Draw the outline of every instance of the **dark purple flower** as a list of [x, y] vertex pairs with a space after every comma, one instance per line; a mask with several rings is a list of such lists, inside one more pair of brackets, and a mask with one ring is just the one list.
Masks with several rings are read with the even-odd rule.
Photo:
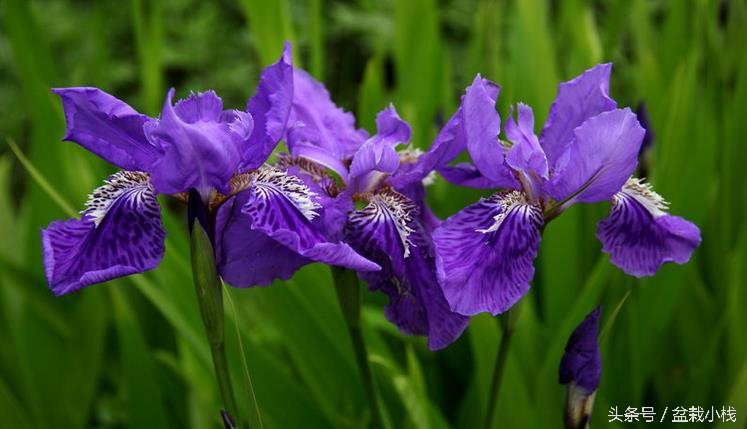
[[485, 312], [496, 314], [506, 311], [527, 292], [534, 273], [533, 261], [538, 252], [542, 230], [546, 222], [577, 202], [590, 203], [613, 200], [613, 212], [600, 226], [600, 237], [613, 262], [633, 275], [652, 275], [664, 261], [686, 262], [699, 241], [699, 232], [695, 226], [679, 218], [664, 217], [663, 211], [649, 211], [648, 217], [639, 207], [650, 208], [659, 206], [643, 203], [643, 198], [630, 198], [636, 179], [632, 178], [644, 132], [631, 109], [618, 109], [608, 93], [611, 64], [602, 64], [588, 70], [569, 82], [562, 83], [539, 138], [534, 132], [534, 116], [530, 107], [519, 102], [515, 120], [512, 111], [503, 129], [508, 142], [499, 139], [501, 121], [495, 106], [500, 87], [478, 75], [466, 92], [459, 108], [441, 132], [452, 136], [450, 151], [460, 152], [466, 149], [474, 162], [439, 168], [442, 175], [453, 183], [479, 188], [503, 188], [507, 189], [479, 201], [446, 220], [434, 233], [439, 280], [452, 310], [467, 315]]
[[[194, 94], [173, 104], [174, 89], [170, 90], [159, 118], [151, 118], [137, 112], [125, 103], [96, 88], [62, 88], [52, 90], [62, 98], [67, 125], [65, 140], [73, 141], [122, 169], [111, 176], [91, 194], [80, 219], [53, 222], [41, 232], [46, 273], [50, 288], [56, 295], [66, 294], [92, 284], [155, 268], [163, 256], [165, 235], [156, 194], [173, 194], [182, 199], [193, 188], [213, 211], [219, 209], [216, 234], [219, 245], [217, 252], [221, 272], [229, 282], [243, 274], [244, 278], [266, 283], [273, 278], [286, 276], [288, 267], [299, 260], [327, 262], [362, 270], [380, 268], [356, 253], [347, 245], [336, 240], [330, 241], [312, 222], [321, 210], [322, 199], [301, 179], [281, 170], [263, 165], [285, 132], [294, 93], [290, 49], [288, 44], [281, 59], [263, 71], [256, 94], [248, 102], [246, 111], [224, 110], [221, 99], [212, 91]], [[236, 252], [254, 252], [244, 255], [253, 262], [242, 267], [231, 265]], [[288, 265], [278, 264], [277, 255], [287, 256]], [[236, 236], [226, 240], [228, 226]], [[231, 212], [233, 219], [226, 219], [225, 212]], [[253, 247], [241, 240], [251, 240]]]
[[[397, 150], [397, 146], [409, 144], [410, 126], [399, 117], [392, 105], [377, 115], [377, 133], [369, 138], [365, 131], [356, 129], [354, 117], [336, 106], [323, 86], [302, 70], [294, 69], [294, 99], [287, 139], [290, 154], [283, 162], [299, 169], [312, 187], [315, 182], [320, 194], [333, 201], [325, 205], [325, 212], [320, 221], [326, 223], [327, 234], [343, 237], [354, 250], [383, 268], [379, 272], [358, 270], [359, 276], [368, 282], [370, 289], [383, 291], [391, 298], [385, 310], [387, 318], [406, 334], [428, 336], [430, 349], [443, 348], [458, 338], [466, 327], [467, 318], [451, 312], [436, 280], [434, 252], [431, 232], [440, 222], [430, 211], [425, 202], [425, 185], [434, 169], [447, 164], [454, 156], [442, 152], [452, 149], [450, 145], [437, 142], [426, 154], [414, 149]], [[339, 175], [340, 183], [334, 183], [324, 170], [324, 166]], [[355, 211], [354, 202], [363, 207]]]
[[599, 322], [601, 309], [597, 307], [579, 324], [570, 337], [566, 346], [559, 368], [559, 382], [566, 386], [566, 400], [565, 413], [566, 427], [573, 428], [584, 428], [591, 415], [595, 392], [599, 386], [601, 375], [601, 356], [598, 341]]

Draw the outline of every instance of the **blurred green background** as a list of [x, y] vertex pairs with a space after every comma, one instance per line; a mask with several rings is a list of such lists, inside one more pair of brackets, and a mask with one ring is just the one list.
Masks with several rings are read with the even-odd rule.
[[[73, 144], [60, 142], [64, 129], [61, 105], [49, 87], [87, 85], [100, 87], [148, 114], [157, 115], [169, 86], [180, 95], [213, 87], [230, 107], [242, 107], [255, 88], [259, 71], [279, 56], [283, 40], [293, 40], [295, 60], [326, 84], [337, 103], [358, 114], [360, 124], [372, 131], [375, 113], [392, 100], [413, 127], [415, 145], [427, 149], [442, 122], [452, 114], [464, 89], [477, 72], [503, 85], [498, 108], [504, 116], [512, 102], [527, 101], [543, 123], [559, 83], [602, 61], [614, 61], [611, 90], [620, 105], [646, 104], [656, 138], [643, 164], [654, 187], [671, 202], [672, 211], [699, 224], [705, 239], [688, 266], [665, 265], [654, 278], [638, 280], [625, 276], [601, 254], [593, 232], [609, 205], [575, 206], [546, 229], [532, 291], [524, 298], [503, 384], [496, 428], [560, 428], [564, 390], [557, 383], [557, 368], [568, 334], [597, 303], [603, 304], [603, 373], [592, 426], [607, 427], [609, 408], [654, 406], [659, 416], [666, 407], [736, 407], [739, 423], [723, 427], [747, 427], [747, 292], [744, 287], [747, 238], [745, 172], [747, 164], [747, 5], [745, 1], [358, 0], [129, 1], [1, 0], [0, 5], [0, 289], [0, 426], [11, 428], [220, 428], [220, 403], [192, 285], [183, 209], [164, 198], [167, 255], [157, 270], [57, 299], [46, 289], [38, 229], [65, 215], [64, 205], [80, 210], [87, 195], [114, 168]], [[235, 327], [236, 318], [267, 428], [362, 428], [369, 413], [327, 267], [315, 265], [302, 269], [291, 281], [271, 287], [229, 291], [236, 310], [227, 305], [227, 338], [235, 386], [243, 409], [247, 398]], [[480, 428], [501, 331], [494, 317], [476, 316], [463, 337], [446, 350], [431, 354], [422, 338], [402, 337], [382, 316], [383, 297], [367, 293], [364, 312], [365, 338], [388, 421], [393, 428]], [[480, 192], [456, 188], [439, 179], [429, 190], [434, 210], [443, 218], [479, 198]], [[4, 142], [12, 138], [54, 190], [43, 190]], [[617, 427], [645, 427], [641, 422]]]

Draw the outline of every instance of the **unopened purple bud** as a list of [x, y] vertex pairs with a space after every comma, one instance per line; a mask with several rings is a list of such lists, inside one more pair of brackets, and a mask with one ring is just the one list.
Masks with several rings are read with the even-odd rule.
[[601, 308], [597, 307], [579, 324], [570, 337], [560, 364], [559, 377], [559, 383], [566, 385], [565, 412], [565, 422], [566, 428], [580, 429], [588, 427], [593, 405], [596, 390], [599, 385], [601, 376], [601, 357], [598, 341], [599, 321]]

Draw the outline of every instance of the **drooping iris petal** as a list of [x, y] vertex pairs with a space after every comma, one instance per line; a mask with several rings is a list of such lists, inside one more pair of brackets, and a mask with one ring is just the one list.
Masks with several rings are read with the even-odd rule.
[[433, 237], [436, 248], [436, 262], [439, 281], [452, 310], [465, 315], [472, 315], [482, 312], [489, 312], [495, 315], [506, 311], [526, 293], [534, 273], [533, 261], [536, 256], [540, 241], [540, 228], [544, 222], [540, 207], [529, 204], [521, 192], [513, 191], [506, 193], [498, 193], [466, 208], [449, 218], [434, 232]]
[[386, 317], [404, 333], [411, 335], [424, 335], [428, 337], [429, 347], [433, 350], [445, 347], [457, 339], [466, 327], [467, 318], [451, 311], [438, 285], [435, 273], [432, 243], [427, 232], [427, 226], [422, 222], [416, 203], [390, 188], [374, 195], [366, 207], [351, 214], [345, 230], [347, 240], [356, 251], [379, 264], [383, 270], [376, 272], [360, 272], [360, 276], [367, 281], [371, 290], [379, 290], [388, 295], [390, 300], [385, 310]]
[[330, 242], [322, 232], [318, 224], [311, 224], [317, 217], [320, 206], [315, 195], [301, 179], [274, 168], [263, 168], [253, 175], [251, 187], [246, 191], [249, 195], [241, 212], [251, 217], [251, 228], [257, 231], [261, 231], [278, 242], [311, 260], [362, 271], [374, 271], [381, 268], [377, 265], [357, 254], [347, 244], [339, 242]]
[[292, 107], [286, 139], [290, 151], [293, 156], [303, 156], [318, 162], [334, 170], [342, 177], [347, 177], [347, 169], [341, 161], [351, 158], [369, 135], [363, 129], [356, 129], [354, 116], [335, 105], [325, 87], [301, 69], [293, 68], [293, 75], [294, 82]]
[[240, 146], [241, 160], [239, 167], [239, 172], [244, 172], [258, 168], [265, 162], [285, 133], [289, 118], [294, 90], [291, 50], [290, 43], [285, 43], [283, 54], [279, 61], [265, 68], [260, 76], [260, 80], [255, 93], [247, 103], [246, 109], [253, 119], [254, 123], [253, 131], [245, 143]]
[[467, 148], [474, 164], [484, 176], [494, 181], [504, 180], [507, 175], [507, 168], [504, 163], [506, 152], [505, 147], [500, 143], [499, 137], [501, 121], [495, 107], [500, 87], [489, 80], [481, 78], [478, 74], [462, 99], [463, 119], [463, 125], [467, 141]]
[[556, 163], [556, 169], [551, 180], [549, 192], [557, 201], [573, 197], [574, 201], [590, 203], [608, 200], [620, 189], [636, 168], [639, 150], [645, 132], [630, 109], [626, 108], [604, 112], [588, 120], [574, 130], [574, 137], [563, 155]]
[[55, 221], [41, 231], [46, 276], [51, 290], [58, 296], [72, 292], [87, 286], [131, 274], [147, 271], [157, 266], [163, 256], [165, 235], [160, 218], [160, 209], [146, 173], [121, 171], [108, 178], [105, 185], [98, 188], [90, 195], [87, 207], [80, 220]]
[[268, 286], [276, 279], [287, 280], [299, 269], [312, 261], [273, 239], [264, 233], [252, 229], [252, 218], [242, 213], [243, 207], [251, 195], [247, 192], [243, 192], [230, 198], [221, 205], [216, 216], [216, 258], [219, 271], [223, 279], [234, 287]]
[[544, 152], [534, 132], [534, 117], [532, 109], [523, 103], [518, 103], [518, 125], [513, 116], [513, 106], [505, 125], [505, 131], [506, 135], [513, 145], [508, 151], [506, 157], [506, 163], [513, 169], [527, 174], [531, 173], [544, 179], [548, 179], [548, 163]]
[[496, 181], [489, 179], [481, 174], [479, 170], [472, 164], [468, 163], [460, 163], [453, 166], [444, 167], [438, 171], [444, 179], [453, 184], [468, 187], [480, 189], [511, 188], [515, 188], [519, 186], [514, 177], [507, 175], [502, 180]]
[[585, 390], [587, 395], [596, 390], [599, 385], [601, 374], [601, 356], [598, 341], [599, 322], [601, 309], [597, 307], [578, 325], [569, 338], [560, 364], [559, 379], [560, 384], [566, 384], [574, 382]]
[[[354, 155], [350, 168], [350, 181], [360, 177], [365, 182], [365, 176], [370, 173], [377, 172], [390, 174], [396, 171], [400, 165], [400, 157], [395, 149], [396, 145], [409, 143], [411, 132], [409, 125], [397, 115], [395, 108], [391, 106], [377, 114], [377, 134], [366, 141]], [[353, 183], [349, 185], [356, 190], [361, 191], [365, 189], [365, 184]]]
[[230, 123], [221, 122], [223, 110], [220, 98], [212, 91], [192, 95], [172, 106], [173, 88], [168, 94], [160, 119], [146, 125], [146, 133], [151, 140], [159, 142], [165, 153], [153, 164], [151, 181], [157, 192], [170, 194], [188, 191], [193, 188], [200, 190], [214, 188], [225, 194], [229, 193], [229, 180], [236, 170], [240, 161], [239, 143]]
[[588, 119], [601, 113], [616, 108], [616, 103], [609, 95], [609, 81], [612, 64], [608, 63], [598, 65], [586, 71], [577, 77], [567, 82], [561, 83], [558, 88], [558, 94], [551, 108], [546, 122], [540, 137], [540, 141], [551, 167], [556, 163], [566, 150], [574, 136], [572, 131]]
[[144, 134], [143, 125], [152, 119], [137, 112], [124, 102], [107, 93], [93, 87], [76, 87], [72, 88], [58, 88], [51, 90], [62, 98], [67, 128], [64, 140], [76, 142], [85, 148], [111, 163], [123, 169], [130, 170], [149, 171], [150, 167], [159, 155], [159, 148], [150, 143]]
[[681, 264], [688, 262], [693, 251], [701, 243], [701, 236], [698, 227], [683, 218], [670, 215], [666, 212], [667, 206], [663, 199], [651, 189], [650, 185], [637, 179], [630, 179], [619, 193], [612, 198], [612, 208], [610, 214], [598, 224], [597, 236], [603, 245], [602, 251], [610, 254], [610, 260], [629, 275], [641, 277], [654, 275], [660, 266], [667, 261]]

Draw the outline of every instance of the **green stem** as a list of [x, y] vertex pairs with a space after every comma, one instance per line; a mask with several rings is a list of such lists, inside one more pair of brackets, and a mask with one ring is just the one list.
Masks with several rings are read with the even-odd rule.
[[198, 200], [199, 196], [190, 195], [190, 211], [196, 211], [201, 212], [195, 217], [200, 220], [195, 223], [195, 218], [190, 215], [190, 231], [191, 239], [190, 244], [193, 278], [199, 306], [211, 351], [215, 374], [225, 409], [235, 421], [239, 421], [236, 403], [229, 373], [225, 350], [224, 331], [224, 318], [222, 282], [216, 268], [214, 252], [210, 237], [206, 229], [207, 217], [204, 208]]
[[262, 429], [264, 428], [261, 415], [249, 370], [239, 327], [239, 323], [238, 314], [228, 289], [226, 292], [226, 296], [234, 318], [235, 323], [234, 323], [236, 335], [241, 357], [246, 383], [246, 387], [250, 402], [250, 409], [249, 428], [256, 429]]
[[348, 269], [330, 266], [338, 299], [353, 347], [355, 357], [363, 385], [365, 394], [371, 410], [371, 427], [375, 429], [383, 428], [378, 400], [361, 328], [361, 293], [356, 273]]
[[505, 314], [505, 319], [503, 324], [503, 331], [494, 367], [489, 399], [487, 405], [487, 412], [485, 420], [485, 429], [492, 429], [496, 413], [499, 403], [499, 395], [509, 350], [515, 327], [518, 316], [518, 308], [514, 307]]

